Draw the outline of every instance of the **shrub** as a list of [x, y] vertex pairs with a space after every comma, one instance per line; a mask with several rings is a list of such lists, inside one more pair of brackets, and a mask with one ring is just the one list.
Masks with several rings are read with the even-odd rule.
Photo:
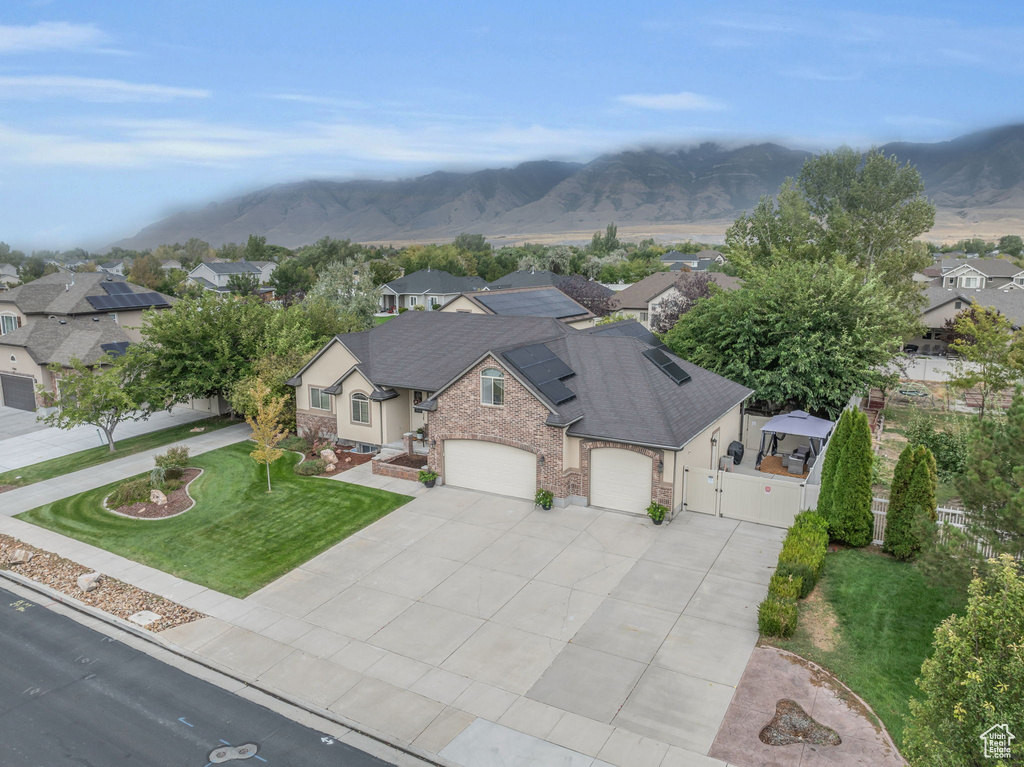
[[429, 470], [420, 470], [418, 476], [418, 481], [425, 483], [427, 482], [434, 481], [438, 478], [438, 474], [428, 469]]
[[776, 569], [775, 576], [780, 576], [786, 578], [790, 578], [795, 582], [799, 581], [800, 585], [799, 598], [806, 598], [812, 591], [816, 583], [813, 571], [810, 567], [804, 564], [796, 562], [780, 562]]
[[939, 477], [945, 480], [951, 480], [962, 474], [966, 470], [969, 453], [969, 441], [971, 429], [966, 418], [961, 416], [951, 416], [944, 430], [938, 430], [938, 420], [935, 414], [924, 411], [915, 410], [911, 415], [906, 433], [910, 445], [922, 445], [928, 448], [934, 456]]
[[112, 508], [118, 508], [142, 502], [149, 502], [151, 486], [148, 476], [121, 482], [108, 498], [108, 505]]
[[178, 479], [167, 480], [162, 484], [161, 489], [165, 494], [169, 494], [181, 488], [184, 483], [183, 479], [178, 478]]
[[160, 466], [156, 466], [150, 471], [149, 480], [152, 487], [159, 487], [165, 482], [166, 478], [167, 470]]
[[770, 637], [790, 637], [796, 629], [799, 611], [795, 600], [782, 598], [769, 594], [761, 603], [758, 608], [758, 627], [761, 634]]
[[310, 450], [314, 450], [330, 442], [332, 436], [327, 426], [318, 420], [299, 430], [299, 436], [305, 440], [308, 445]]
[[815, 530], [824, 535], [828, 536], [828, 523], [827, 519], [815, 510], [806, 510], [795, 515], [792, 527], [798, 529], [809, 528]]
[[650, 516], [653, 521], [663, 521], [668, 510], [664, 505], [653, 501], [646, 509], [646, 513]]
[[408, 309], [407, 307], [399, 307], [398, 310], [398, 314], [400, 314], [404, 313], [409, 310]]
[[[936, 477], [933, 458], [926, 447], [918, 446], [911, 455], [906, 486], [895, 499], [890, 498], [887, 515], [883, 550], [902, 560], [913, 560], [922, 548], [922, 522], [926, 520], [934, 521], [936, 513]], [[901, 454], [900, 463], [904, 462]]]
[[303, 461], [296, 465], [295, 470], [296, 473], [304, 476], [312, 476], [324, 473], [326, 466], [326, 462], [322, 459], [317, 458]]
[[154, 460], [158, 469], [162, 469], [163, 473], [159, 480], [154, 479], [152, 484], [157, 485], [165, 479], [174, 479], [181, 476], [189, 460], [189, 449], [187, 446], [171, 447], [165, 453], [154, 456]]
[[842, 451], [850, 432], [850, 424], [853, 411], [844, 410], [827, 444], [822, 471], [820, 492], [817, 507], [818, 512], [827, 520], [831, 519], [837, 469]]
[[309, 443], [304, 439], [296, 435], [291, 435], [282, 440], [277, 447], [289, 451], [297, 452], [303, 454], [307, 453], [310, 449]]
[[783, 599], [791, 599], [795, 600], [801, 596], [803, 578], [801, 576], [787, 575], [781, 575], [777, 573], [771, 577], [768, 591], [770, 595], [773, 595]]
[[833, 505], [829, 519], [830, 530], [833, 538], [856, 548], [871, 544], [873, 530], [872, 495], [872, 466], [874, 458], [870, 430], [866, 415], [860, 412], [853, 412], [849, 437], [843, 447], [836, 473], [833, 491]]

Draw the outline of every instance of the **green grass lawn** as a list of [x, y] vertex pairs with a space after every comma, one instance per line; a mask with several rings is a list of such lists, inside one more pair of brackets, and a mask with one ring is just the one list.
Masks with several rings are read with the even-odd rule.
[[387, 321], [394, 318], [397, 314], [386, 316], [382, 316], [374, 317], [374, 321], [376, 325], [382, 324]]
[[772, 640], [776, 645], [805, 657], [828, 669], [868, 703], [880, 717], [898, 745], [903, 746], [903, 722], [909, 711], [908, 699], [919, 695], [914, 681], [920, 673], [921, 664], [930, 653], [934, 629], [942, 620], [963, 607], [961, 598], [928, 582], [913, 565], [899, 562], [872, 550], [842, 550], [827, 555], [824, 573], [814, 594], [801, 602], [800, 624], [790, 640]]
[[18, 518], [236, 597], [244, 597], [412, 499], [406, 496], [346, 483], [294, 474], [293, 468], [301, 456], [288, 452], [271, 467], [272, 493], [266, 491], [266, 470], [248, 457], [253, 445], [245, 441], [194, 457], [188, 464], [206, 470], [189, 488], [197, 504], [183, 515], [160, 521], [130, 520], [104, 511], [100, 504], [116, 485], [109, 485], [20, 514]]
[[151, 450], [194, 436], [190, 430], [197, 427], [205, 427], [205, 433], [242, 422], [238, 420], [233, 421], [226, 417], [214, 417], [178, 425], [119, 441], [115, 438], [116, 451], [112, 453], [107, 445], [103, 445], [5, 472], [0, 474], [0, 485], [25, 486], [114, 460]]

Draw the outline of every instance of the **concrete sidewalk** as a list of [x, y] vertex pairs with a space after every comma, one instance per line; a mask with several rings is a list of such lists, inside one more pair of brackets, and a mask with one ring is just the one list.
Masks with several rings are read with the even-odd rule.
[[196, 455], [245, 440], [252, 432], [246, 422], [235, 425], [207, 433], [202, 433], [188, 439], [96, 466], [0, 494], [0, 516], [13, 516], [36, 507], [148, 471], [154, 467], [153, 455], [164, 452], [171, 447], [188, 446], [191, 455]]
[[[106, 444], [102, 435], [94, 426], [82, 426], [71, 429], [48, 427], [36, 421], [36, 414], [0, 406], [0, 472], [19, 468]], [[176, 407], [168, 412], [157, 412], [145, 421], [130, 421], [120, 424], [115, 431], [115, 442], [154, 431], [192, 422], [211, 417], [211, 413]]]

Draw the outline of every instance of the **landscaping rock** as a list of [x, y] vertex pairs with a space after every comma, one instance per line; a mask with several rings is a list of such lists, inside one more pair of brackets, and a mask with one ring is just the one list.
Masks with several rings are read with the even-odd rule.
[[820, 746], [838, 746], [842, 742], [840, 736], [831, 728], [819, 723], [806, 713], [802, 707], [793, 700], [782, 699], [777, 701], [775, 717], [763, 728], [759, 735], [760, 740], [768, 745], [779, 746], [791, 745], [797, 743], [809, 743]]
[[322, 449], [319, 454], [321, 458], [327, 463], [332, 465], [337, 463], [338, 459], [336, 454], [333, 450], [329, 449]]
[[10, 564], [21, 564], [30, 562], [35, 555], [35, 553], [22, 548], [19, 548], [13, 552], [9, 560]]
[[167, 496], [161, 491], [157, 489], [152, 489], [150, 495], [150, 502], [160, 506], [166, 505], [168, 501]]
[[141, 626], [145, 627], [161, 619], [162, 616], [149, 610], [143, 610], [133, 614], [128, 617], [128, 620]]
[[333, 472], [339, 467], [335, 464], [328, 463], [325, 468], [326, 473], [327, 472]]
[[193, 433], [199, 432], [201, 432], [205, 431], [206, 427], [195, 427], [189, 430]]
[[98, 572], [90, 572], [79, 576], [77, 579], [77, 584], [80, 590], [87, 593], [92, 591], [98, 588], [102, 577], [102, 574]]

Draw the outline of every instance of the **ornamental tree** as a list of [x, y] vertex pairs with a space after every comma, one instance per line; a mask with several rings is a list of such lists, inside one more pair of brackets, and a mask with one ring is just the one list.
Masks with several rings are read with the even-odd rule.
[[276, 447], [288, 432], [281, 422], [286, 402], [285, 398], [272, 396], [269, 387], [261, 380], [257, 379], [250, 392], [250, 396], [255, 405], [255, 415], [246, 415], [246, 420], [252, 429], [252, 439], [256, 446], [250, 455], [257, 463], [266, 465], [268, 493], [272, 491], [270, 472], [270, 465], [281, 457], [284, 451]]
[[849, 436], [853, 412], [848, 409], [843, 411], [835, 428], [827, 444], [822, 470], [819, 496], [817, 506], [818, 513], [828, 522], [831, 530], [831, 524], [834, 502], [836, 474], [843, 448]]
[[950, 348], [958, 354], [953, 363], [953, 374], [947, 377], [948, 385], [958, 389], [975, 388], [981, 395], [981, 405], [979, 411], [979, 421], [983, 420], [991, 405], [1000, 392], [1020, 381], [1024, 367], [1024, 341], [1019, 333], [1015, 332], [1009, 319], [996, 310], [988, 307], [982, 307], [972, 300], [971, 307], [959, 313], [953, 322], [954, 338]]
[[[923, 664], [917, 685], [924, 696], [910, 701], [910, 714], [905, 727], [905, 755], [914, 767], [973, 767], [981, 764], [1003, 767], [1020, 763], [1024, 737], [1024, 620], [1024, 576], [1011, 555], [1003, 554], [996, 560], [991, 560], [983, 577], [975, 577], [968, 588], [969, 597], [964, 615], [952, 615], [936, 628], [933, 653]], [[1021, 740], [1010, 746], [1010, 758], [985, 758], [982, 734], [1003, 724]]]
[[42, 420], [48, 425], [64, 429], [90, 424], [102, 430], [111, 452], [115, 452], [114, 432], [118, 424], [127, 421], [146, 420], [153, 413], [170, 407], [170, 400], [158, 382], [146, 374], [152, 360], [140, 349], [134, 346], [118, 358], [106, 355], [89, 367], [75, 357], [70, 362], [70, 371], [58, 364], [50, 366], [50, 370], [59, 375], [56, 393], [45, 391], [41, 386], [36, 387], [45, 407], [56, 409]]
[[833, 506], [830, 521], [831, 538], [855, 547], [862, 547], [871, 543], [873, 530], [872, 495], [872, 467], [874, 458], [867, 415], [859, 411], [852, 411], [849, 435], [842, 449], [833, 488]]

